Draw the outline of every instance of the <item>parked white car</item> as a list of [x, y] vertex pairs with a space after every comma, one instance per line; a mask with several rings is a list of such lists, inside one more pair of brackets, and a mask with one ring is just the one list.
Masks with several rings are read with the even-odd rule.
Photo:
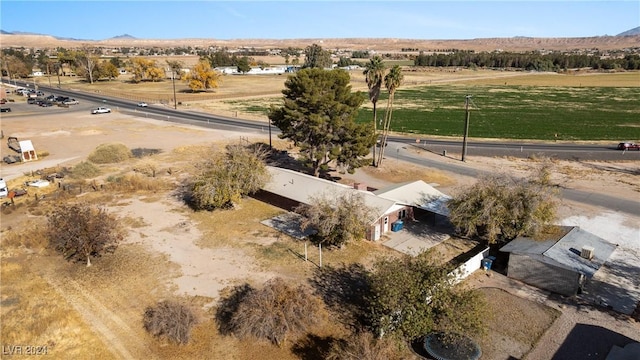
[[93, 114], [100, 114], [105, 113], [109, 113], [112, 111], [108, 108], [104, 107], [97, 107], [99, 108], [92, 109], [91, 112]]
[[62, 103], [65, 105], [75, 105], [80, 103], [77, 100], [73, 99], [68, 99], [70, 100], [66, 100]]

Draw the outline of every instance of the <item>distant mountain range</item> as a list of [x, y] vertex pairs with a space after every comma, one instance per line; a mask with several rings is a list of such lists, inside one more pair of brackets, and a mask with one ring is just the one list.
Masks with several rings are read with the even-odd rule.
[[519, 52], [544, 50], [549, 51], [573, 51], [577, 50], [594, 51], [616, 51], [626, 49], [637, 49], [640, 42], [640, 26], [614, 36], [607, 35], [599, 36], [564, 38], [560, 37], [548, 38], [541, 38], [517, 36], [505, 38], [478, 38], [465, 40], [389, 38], [311, 38], [265, 39], [256, 38], [246, 39], [186, 38], [166, 39], [158, 39], [138, 38], [128, 34], [119, 35], [108, 39], [96, 40], [57, 37], [48, 35], [25, 32], [9, 32], [0, 30], [0, 42], [3, 48], [14, 47], [43, 48], [91, 46], [107, 48], [130, 47], [138, 48], [203, 47], [218, 46], [228, 48], [246, 47], [259, 49], [304, 48], [315, 43], [321, 43], [324, 48], [363, 50], [375, 52], [398, 52], [404, 49], [418, 49], [422, 51], [440, 51], [444, 49], [452, 49], [472, 51], [510, 51]]
[[[98, 41], [94, 39], [81, 39], [64, 37], [60, 37], [52, 35], [29, 32], [16, 31], [10, 32], [0, 29], [0, 34], [13, 35], [30, 35], [51, 36], [59, 40], [80, 41]], [[626, 31], [613, 36], [619, 37], [620, 36], [633, 36], [640, 35], [640, 26]], [[139, 40], [136, 37], [128, 34], [124, 34], [109, 38], [103, 40]], [[527, 38], [529, 37], [518, 36], [514, 36], [514, 38]], [[610, 36], [608, 35], [602, 35], [605, 36]]]

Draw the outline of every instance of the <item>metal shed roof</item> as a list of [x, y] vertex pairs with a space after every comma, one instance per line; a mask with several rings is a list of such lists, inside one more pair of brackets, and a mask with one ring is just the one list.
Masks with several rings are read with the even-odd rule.
[[[591, 233], [576, 226], [571, 228], [561, 239], [557, 240], [537, 241], [530, 238], [524, 237], [517, 238], [501, 248], [500, 251], [523, 255], [528, 255], [539, 260], [546, 262], [559, 264], [566, 268], [576, 271], [591, 278], [597, 271], [607, 260], [616, 248], [616, 245], [612, 244], [605, 240]], [[581, 251], [584, 246], [591, 246], [594, 250], [594, 257], [589, 260], [580, 256]]]

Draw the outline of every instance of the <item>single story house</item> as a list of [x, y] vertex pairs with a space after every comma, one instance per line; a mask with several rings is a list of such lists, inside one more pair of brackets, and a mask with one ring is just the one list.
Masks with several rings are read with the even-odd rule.
[[593, 277], [598, 270], [607, 260], [616, 248], [615, 245], [595, 235], [576, 226], [563, 226], [561, 235], [555, 238], [542, 241], [520, 236], [503, 247], [499, 250], [509, 254], [507, 276], [524, 282], [534, 286], [566, 296], [572, 296], [580, 292], [586, 282]]
[[414, 219], [414, 209], [436, 209], [443, 212], [435, 203], [443, 201], [446, 196], [422, 181], [410, 182], [393, 186], [372, 192], [363, 183], [356, 183], [351, 186], [334, 182], [295, 171], [276, 167], [268, 166], [271, 177], [271, 181], [257, 194], [256, 198], [275, 205], [287, 210], [292, 210], [300, 204], [309, 204], [312, 198], [325, 195], [336, 195], [346, 192], [357, 192], [361, 194], [367, 206], [373, 209], [375, 220], [371, 223], [365, 239], [376, 241], [384, 234], [391, 230], [394, 223], [399, 220]]
[[377, 196], [397, 201], [397, 202], [413, 206], [415, 208], [427, 211], [436, 214], [448, 217], [449, 211], [445, 204], [452, 198], [443, 193], [421, 180], [395, 184], [372, 192]]

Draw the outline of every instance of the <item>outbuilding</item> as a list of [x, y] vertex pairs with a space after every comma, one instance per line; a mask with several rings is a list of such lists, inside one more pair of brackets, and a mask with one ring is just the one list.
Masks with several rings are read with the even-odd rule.
[[499, 251], [509, 253], [507, 276], [537, 287], [566, 296], [576, 295], [604, 264], [616, 248], [615, 245], [595, 235], [576, 226], [564, 226], [558, 227], [559, 235], [554, 238], [550, 236], [545, 240], [537, 240], [526, 237], [519, 237], [502, 247]]

